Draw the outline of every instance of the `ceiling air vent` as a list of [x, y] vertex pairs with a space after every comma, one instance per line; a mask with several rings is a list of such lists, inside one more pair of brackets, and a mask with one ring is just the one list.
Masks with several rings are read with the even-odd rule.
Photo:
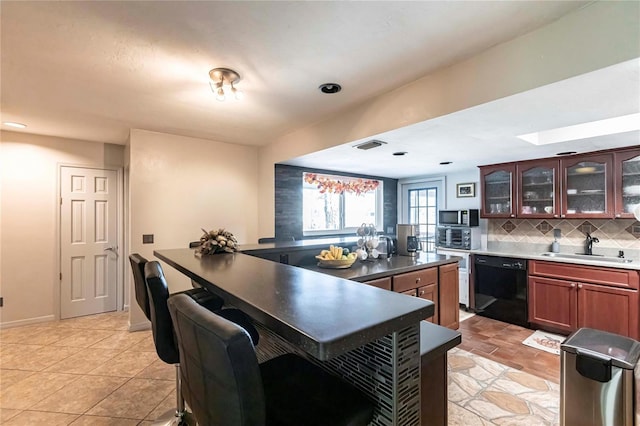
[[365, 142], [358, 145], [355, 145], [356, 148], [364, 150], [367, 150], [379, 147], [387, 143], [379, 140], [371, 140], [366, 142]]

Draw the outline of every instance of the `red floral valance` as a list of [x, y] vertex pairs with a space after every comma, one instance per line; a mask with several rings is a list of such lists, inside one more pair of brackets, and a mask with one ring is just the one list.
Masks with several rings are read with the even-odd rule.
[[346, 191], [360, 195], [377, 189], [379, 185], [380, 181], [359, 178], [349, 179], [344, 179], [331, 178], [327, 176], [320, 175], [313, 173], [304, 173], [304, 181], [310, 184], [317, 186], [321, 193], [329, 192], [332, 193], [340, 194]]

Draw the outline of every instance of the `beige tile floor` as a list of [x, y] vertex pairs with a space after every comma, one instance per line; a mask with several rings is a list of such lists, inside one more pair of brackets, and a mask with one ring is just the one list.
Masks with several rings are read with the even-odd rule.
[[[0, 425], [114, 425], [148, 425], [160, 415], [175, 406], [174, 367], [166, 364], [157, 357], [150, 331], [127, 332], [128, 313], [122, 312], [97, 315], [16, 328], [0, 330]], [[548, 425], [557, 424], [558, 398], [557, 385], [462, 350], [454, 349], [449, 355], [449, 425], [535, 424]]]
[[128, 313], [121, 312], [97, 315], [4, 330], [0, 330], [0, 423], [4, 425], [139, 425], [150, 424], [160, 415], [175, 406], [174, 367], [166, 364], [157, 357], [150, 331], [128, 332]]

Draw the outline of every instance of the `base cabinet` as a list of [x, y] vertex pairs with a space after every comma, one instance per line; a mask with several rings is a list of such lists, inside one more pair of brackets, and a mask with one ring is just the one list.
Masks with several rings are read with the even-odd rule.
[[408, 295], [423, 298], [434, 302], [434, 315], [424, 320], [456, 330], [459, 326], [459, 278], [458, 263], [452, 263], [436, 267], [428, 268], [418, 271], [395, 275], [392, 279], [392, 290], [398, 292]]
[[638, 339], [640, 335], [638, 320], [639, 301], [638, 292], [639, 275], [637, 271], [585, 266], [575, 266], [550, 262], [529, 261], [529, 321], [541, 328], [568, 334], [582, 327], [587, 327], [610, 332]]

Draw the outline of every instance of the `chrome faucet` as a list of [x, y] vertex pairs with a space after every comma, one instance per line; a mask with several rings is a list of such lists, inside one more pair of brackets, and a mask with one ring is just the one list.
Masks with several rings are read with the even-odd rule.
[[590, 233], [586, 233], [585, 252], [585, 254], [590, 255], [594, 254], [592, 252], [593, 243], [598, 243], [599, 239], [590, 235]]

